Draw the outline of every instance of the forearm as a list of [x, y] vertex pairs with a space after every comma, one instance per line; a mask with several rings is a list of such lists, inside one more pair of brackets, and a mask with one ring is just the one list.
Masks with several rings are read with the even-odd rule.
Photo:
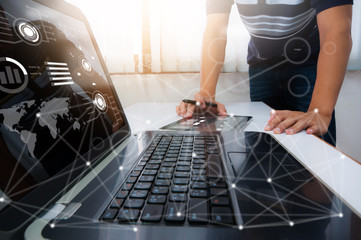
[[329, 25], [327, 29], [320, 32], [320, 38], [321, 50], [319, 56], [317, 67], [317, 78], [310, 106], [308, 111], [312, 111], [317, 108], [322, 114], [331, 115], [335, 106], [344, 78], [350, 53], [352, 45], [351, 33], [350, 31], [351, 23], [345, 20], [345, 23], [337, 23], [342, 26], [333, 27]]
[[206, 29], [204, 33], [202, 49], [201, 62], [201, 67], [200, 76], [201, 74], [200, 92], [203, 96], [214, 100], [215, 98], [216, 87], [218, 80], [223, 64], [225, 56], [225, 51], [227, 39], [227, 31], [228, 15], [222, 17], [222, 22], [215, 21], [220, 18], [214, 19], [207, 19], [207, 25]]

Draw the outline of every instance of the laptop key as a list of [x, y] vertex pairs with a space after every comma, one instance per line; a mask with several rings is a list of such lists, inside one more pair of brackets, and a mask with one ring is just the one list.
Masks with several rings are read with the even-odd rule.
[[121, 209], [118, 216], [118, 221], [121, 222], [134, 222], [138, 220], [140, 211], [137, 209]]
[[184, 178], [189, 178], [190, 174], [189, 172], [176, 172], [175, 175], [175, 177]]
[[205, 182], [193, 182], [191, 186], [191, 188], [196, 189], [207, 189], [207, 183]]
[[125, 201], [124, 207], [127, 208], [135, 208], [139, 209], [143, 207], [144, 203], [144, 200], [142, 199], [138, 199], [130, 198]]
[[143, 212], [141, 219], [141, 220], [145, 222], [157, 222], [161, 221], [163, 214], [164, 205], [154, 204], [148, 204], [144, 207]]
[[148, 199], [148, 203], [157, 204], [164, 204], [166, 201], [166, 196], [164, 195], [151, 195]]
[[185, 202], [187, 199], [187, 195], [183, 193], [172, 193], [170, 196], [169, 200], [173, 202]]
[[171, 179], [173, 174], [171, 173], [161, 173], [157, 175], [158, 179]]
[[146, 190], [134, 190], [130, 196], [132, 198], [143, 198], [143, 199], [147, 197], [148, 193], [148, 191]]
[[152, 189], [152, 193], [155, 194], [168, 194], [169, 189], [167, 188], [169, 187], [162, 187], [156, 186]]
[[115, 218], [118, 211], [115, 209], [107, 209], [103, 215], [102, 219], [106, 221], [110, 221], [114, 219]]
[[123, 191], [120, 191], [116, 197], [117, 198], [124, 199], [128, 196], [129, 192], [130, 191], [121, 190]]
[[211, 188], [226, 188], [226, 183], [222, 180], [210, 180], [209, 184]]
[[202, 175], [194, 175], [191, 177], [192, 181], [199, 182], [206, 182], [207, 180], [206, 176]]
[[143, 170], [143, 168], [144, 166], [139, 165], [134, 168], [135, 171], [139, 171]]
[[219, 223], [228, 224], [234, 224], [233, 212], [232, 212], [231, 208], [227, 207], [213, 207], [212, 210], [212, 221]]
[[160, 160], [151, 160], [147, 163], [152, 164], [160, 164], [163, 162]]
[[169, 186], [171, 182], [169, 181], [171, 180], [165, 179], [158, 179], [155, 181], [155, 185], [158, 186]]
[[191, 197], [206, 198], [208, 197], [208, 193], [207, 190], [192, 190], [191, 193]]
[[128, 178], [126, 182], [129, 183], [135, 183], [137, 179], [137, 177], [133, 177], [132, 176], [128, 177]]
[[145, 168], [151, 170], [155, 170], [159, 169], [160, 165], [158, 164], [148, 164], [148, 166], [147, 164]]
[[164, 173], [162, 172], [167, 173], [171, 173], [175, 170], [174, 169], [173, 167], [161, 167], [160, 172]]
[[133, 177], [138, 177], [141, 173], [141, 171], [133, 171], [131, 175]]
[[208, 223], [208, 204], [206, 199], [192, 198], [191, 198], [189, 202], [188, 215], [188, 220], [190, 224], [204, 224]]
[[187, 185], [189, 181], [189, 179], [187, 178], [174, 178], [173, 180], [173, 184], [180, 185]]
[[124, 199], [115, 199], [112, 201], [112, 205], [111, 203], [110, 208], [120, 208], [120, 207], [124, 201]]
[[139, 182], [153, 182], [154, 178], [154, 176], [142, 176], [139, 178]]
[[152, 175], [153, 176], [157, 174], [157, 170], [144, 170], [143, 175]]
[[153, 183], [145, 182], [139, 182], [135, 184], [135, 189], [142, 190], [149, 190], [152, 184]]
[[225, 206], [229, 205], [229, 201], [228, 198], [224, 197], [212, 197], [211, 200], [212, 205], [215, 206]]
[[132, 183], [128, 183], [124, 185], [123, 186], [122, 190], [126, 190], [127, 191], [132, 189], [133, 185]]
[[188, 166], [177, 166], [176, 169], [177, 171], [184, 172], [189, 172], [191, 168]]
[[186, 193], [188, 190], [188, 186], [186, 185], [173, 185], [172, 188], [172, 192], [177, 193]]
[[183, 203], [170, 203], [167, 205], [167, 209], [165, 215], [165, 221], [171, 223], [182, 223], [185, 221], [186, 213], [186, 205]]

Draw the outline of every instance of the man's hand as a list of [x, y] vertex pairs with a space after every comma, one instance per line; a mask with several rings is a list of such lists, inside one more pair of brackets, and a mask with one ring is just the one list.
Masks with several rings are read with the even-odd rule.
[[[224, 105], [211, 99], [207, 99], [199, 93], [196, 93], [194, 97], [197, 104], [195, 105], [187, 103], [182, 102], [176, 107], [176, 111], [178, 115], [183, 117], [184, 118], [190, 118], [194, 115], [193, 114], [195, 111], [208, 112], [215, 114], [223, 115], [227, 115], [227, 113], [226, 109]], [[217, 103], [217, 108], [213, 107], [206, 106], [205, 102]]]
[[306, 112], [292, 111], [286, 111], [288, 110], [278, 111], [272, 110], [268, 122], [267, 126], [265, 128], [266, 131], [271, 131], [272, 129], [275, 134], [279, 134], [285, 132], [290, 135], [294, 134], [301, 131], [305, 129], [308, 134], [315, 134], [321, 136], [328, 132], [328, 127], [330, 123], [332, 115], [323, 114], [316, 109], [313, 111]]

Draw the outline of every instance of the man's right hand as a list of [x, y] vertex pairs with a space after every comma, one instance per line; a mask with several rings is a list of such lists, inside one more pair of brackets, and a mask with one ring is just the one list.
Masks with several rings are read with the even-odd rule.
[[[194, 98], [197, 103], [196, 105], [182, 102], [176, 107], [176, 111], [178, 115], [184, 118], [190, 118], [192, 117], [194, 112], [201, 112], [206, 113], [208, 112], [214, 114], [222, 115], [223, 116], [228, 114], [224, 105], [218, 102], [216, 102], [212, 99], [209, 99], [203, 96], [202, 96], [199, 92], [195, 94]], [[214, 107], [206, 106], [205, 102], [216, 103], [218, 107]]]

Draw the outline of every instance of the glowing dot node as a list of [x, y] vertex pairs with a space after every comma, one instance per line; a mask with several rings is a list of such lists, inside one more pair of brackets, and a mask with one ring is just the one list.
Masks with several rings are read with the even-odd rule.
[[233, 188], [236, 188], [236, 184], [232, 183], [234, 184], [231, 184], [232, 189]]
[[55, 226], [55, 224], [53, 223], [49, 225], [51, 226], [49, 227], [54, 228]]
[[81, 73], [79, 72], [78, 71], [77, 76], [81, 76]]
[[137, 227], [134, 227], [133, 230], [135, 232], [139, 231], [138, 230]]
[[88, 161], [86, 162], [86, 166], [90, 166], [91, 163]]
[[198, 100], [196, 103], [196, 106], [200, 106], [200, 102]]
[[198, 154], [194, 153], [193, 152], [192, 157], [196, 157], [197, 155]]
[[339, 216], [341, 219], [343, 217], [343, 213], [339, 213], [338, 217]]
[[341, 159], [345, 159], [345, 155], [341, 155]]
[[4, 202], [5, 201], [4, 197], [1, 197], [0, 200], [0, 202]]
[[275, 114], [276, 111], [273, 109], [271, 110], [271, 114]]
[[180, 217], [182, 214], [179, 212], [177, 212], [176, 216], [177, 214], [177, 217]]
[[37, 118], [40, 118], [41, 116], [40, 112], [39, 114], [38, 112], [36, 115]]
[[123, 166], [119, 166], [119, 170], [121, 171], [125, 168]]
[[292, 221], [290, 221], [289, 224], [291, 227], [294, 226], [294, 222]]
[[234, 117], [234, 113], [230, 113], [230, 117]]
[[243, 226], [241, 225], [239, 225], [238, 229], [241, 230], [243, 230]]
[[270, 183], [272, 182], [272, 179], [271, 178], [267, 178], [267, 182]]
[[318, 113], [319, 112], [318, 108], [315, 108], [314, 111], [314, 113]]

